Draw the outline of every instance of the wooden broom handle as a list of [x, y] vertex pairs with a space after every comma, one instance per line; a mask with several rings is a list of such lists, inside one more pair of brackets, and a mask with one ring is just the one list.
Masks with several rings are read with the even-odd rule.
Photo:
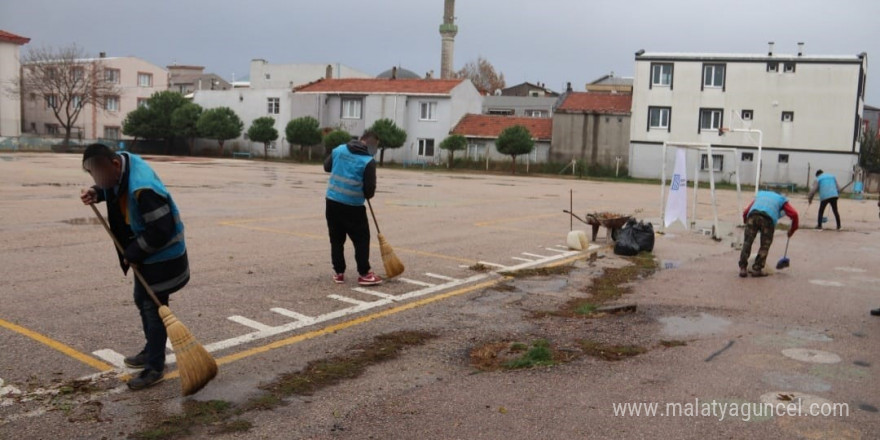
[[381, 233], [379, 229], [378, 223], [375, 216], [370, 200], [371, 199], [366, 199], [367, 204], [368, 206], [375, 225], [377, 231], [377, 235]]
[[[105, 219], [96, 207], [95, 204], [89, 204], [95, 214], [110, 236], [119, 252], [124, 255], [124, 250], [120, 243], [113, 233]], [[136, 277], [141, 283], [152, 300], [156, 303], [157, 307], [161, 307], [162, 305], [153, 291], [147, 283], [138, 269], [129, 263], [130, 267], [134, 273]]]

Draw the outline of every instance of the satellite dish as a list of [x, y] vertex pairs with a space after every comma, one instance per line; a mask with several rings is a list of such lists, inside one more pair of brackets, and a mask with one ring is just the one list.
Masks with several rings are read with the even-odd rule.
[[494, 93], [495, 96], [501, 96], [502, 94], [502, 90], [500, 89], [496, 89]]

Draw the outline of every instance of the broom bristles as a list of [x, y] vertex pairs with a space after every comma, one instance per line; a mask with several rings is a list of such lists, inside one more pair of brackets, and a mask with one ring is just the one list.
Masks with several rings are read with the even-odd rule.
[[394, 252], [393, 249], [382, 234], [378, 234], [378, 239], [380, 247], [380, 250], [387, 278], [393, 278], [403, 273], [405, 269], [404, 265], [398, 258]]
[[186, 396], [196, 393], [214, 378], [219, 370], [215, 360], [196, 339], [183, 323], [178, 320], [167, 306], [160, 306], [159, 311], [176, 356], [181, 381], [182, 395]]

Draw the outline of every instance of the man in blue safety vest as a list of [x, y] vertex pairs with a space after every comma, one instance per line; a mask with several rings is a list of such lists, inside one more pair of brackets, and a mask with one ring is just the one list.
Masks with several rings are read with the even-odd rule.
[[371, 286], [381, 284], [383, 280], [371, 270], [369, 259], [370, 243], [370, 230], [364, 201], [373, 197], [376, 189], [376, 163], [372, 156], [378, 145], [379, 139], [377, 133], [367, 130], [359, 140], [340, 145], [334, 149], [324, 162], [325, 171], [331, 173], [326, 194], [326, 215], [331, 245], [331, 259], [334, 272], [333, 281], [338, 284], [343, 284], [346, 265], [344, 254], [344, 245], [347, 236], [354, 244], [357, 269], [359, 275], [358, 284], [362, 286]]
[[816, 179], [808, 196], [808, 204], [811, 204], [814, 196], [818, 191], [820, 202], [817, 229], [822, 230], [824, 214], [827, 205], [831, 206], [836, 222], [837, 231], [841, 229], [841, 222], [837, 206], [840, 190], [839, 185], [835, 176], [830, 174], [824, 173], [822, 169], [816, 171]]
[[[137, 268], [162, 305], [168, 305], [169, 295], [185, 286], [189, 282], [190, 274], [184, 236], [184, 226], [180, 219], [178, 209], [167, 189], [150, 166], [138, 156], [130, 153], [117, 153], [103, 144], [91, 144], [84, 151], [82, 166], [94, 179], [95, 185], [80, 192], [83, 204], [106, 202], [108, 222], [112, 232], [125, 251], [121, 253], [117, 251], [119, 262], [124, 273], [132, 266]], [[136, 277], [134, 284], [134, 300], [139, 311], [146, 341], [145, 348], [136, 355], [124, 358], [124, 364], [129, 368], [142, 370], [138, 376], [128, 381], [128, 387], [134, 391], [159, 383], [163, 377], [167, 336], [166, 329], [158, 313], [158, 307], [148, 295], [144, 287]]]
[[753, 266], [750, 272], [753, 277], [762, 277], [767, 275], [763, 270], [773, 238], [776, 226], [781, 216], [786, 215], [791, 219], [791, 225], [788, 232], [790, 238], [798, 228], [798, 213], [783, 195], [770, 191], [759, 191], [755, 198], [743, 212], [743, 219], [745, 224], [744, 241], [739, 262], [740, 272], [740, 277], [746, 277], [749, 273], [748, 262], [754, 240], [759, 232], [761, 236], [760, 246]]

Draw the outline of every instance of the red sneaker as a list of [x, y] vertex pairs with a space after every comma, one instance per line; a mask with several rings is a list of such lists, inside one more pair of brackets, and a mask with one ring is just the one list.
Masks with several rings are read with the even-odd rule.
[[358, 284], [362, 286], [373, 286], [381, 284], [384, 281], [373, 272], [372, 271], [367, 274], [358, 278]]
[[334, 283], [339, 284], [343, 284], [344, 282], [344, 274], [335, 274], [334, 273], [333, 278]]

